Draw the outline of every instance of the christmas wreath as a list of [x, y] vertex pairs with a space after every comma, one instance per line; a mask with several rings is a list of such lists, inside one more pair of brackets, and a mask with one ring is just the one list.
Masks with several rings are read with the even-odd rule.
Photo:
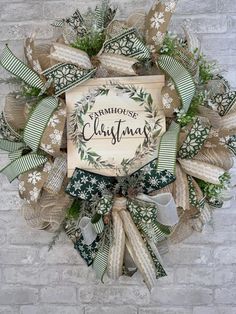
[[[148, 13], [134, 13], [126, 21], [115, 19], [116, 10], [105, 0], [93, 10], [89, 9], [83, 16], [78, 10], [68, 18], [57, 20], [52, 24], [61, 35], [52, 44], [35, 45], [35, 34], [25, 40], [26, 64], [19, 60], [6, 45], [0, 57], [0, 64], [14, 76], [4, 81], [18, 86], [16, 91], [7, 95], [4, 109], [0, 118], [0, 148], [9, 153], [10, 163], [0, 170], [11, 181], [19, 179], [19, 194], [23, 201], [22, 210], [25, 220], [31, 227], [55, 233], [50, 249], [61, 231], [65, 231], [88, 266], [92, 265], [98, 277], [102, 280], [106, 271], [110, 278], [117, 279], [122, 275], [132, 276], [136, 269], [140, 271], [149, 290], [156, 284], [156, 279], [166, 275], [159, 251], [169, 241], [176, 243], [188, 237], [194, 230], [200, 231], [211, 218], [214, 208], [221, 207], [230, 185], [230, 171], [236, 151], [236, 92], [230, 90], [229, 84], [219, 73], [215, 64], [207, 61], [202, 53], [199, 40], [190, 30], [188, 25], [184, 25], [184, 35], [178, 36], [168, 32], [169, 23], [176, 6], [176, 0], [157, 0]], [[84, 126], [82, 116], [92, 107], [94, 96], [110, 93], [104, 86], [92, 91], [77, 103], [69, 126], [66, 117], [65, 92], [92, 78], [128, 76], [137, 75], [154, 75], [165, 74], [165, 85], [161, 90], [162, 104], [166, 119], [167, 129], [157, 146], [155, 139], [160, 130], [158, 122], [152, 127], [146, 122], [146, 130], [155, 129], [138, 148], [135, 158], [139, 159], [150, 151], [159, 150], [156, 158], [133, 173], [128, 170], [133, 160], [124, 159], [121, 164], [126, 175], [110, 177], [76, 168], [71, 178], [67, 178], [67, 148], [66, 127], [72, 129], [70, 135], [78, 147], [79, 157], [98, 167], [113, 167], [103, 160], [101, 156], [91, 151], [81, 139], [79, 129]], [[111, 87], [128, 94], [144, 108], [151, 118], [156, 116], [150, 95], [144, 91], [112, 82]]]

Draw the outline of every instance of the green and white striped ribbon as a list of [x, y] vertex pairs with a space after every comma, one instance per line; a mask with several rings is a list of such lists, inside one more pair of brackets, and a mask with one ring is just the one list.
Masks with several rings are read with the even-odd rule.
[[20, 149], [9, 153], [8, 156], [11, 162], [19, 158], [23, 155], [23, 151], [25, 150], [22, 149]]
[[58, 99], [54, 97], [48, 97], [39, 102], [39, 103], [33, 112], [26, 125], [23, 136], [24, 141], [34, 152], [38, 150], [42, 136], [51, 116], [53, 112], [58, 106]]
[[111, 39], [106, 41], [103, 46], [102, 52], [108, 53], [112, 53], [136, 58], [140, 60], [145, 60], [149, 59], [151, 55], [150, 51], [146, 45], [139, 39], [136, 29], [132, 28]]
[[161, 225], [160, 224], [156, 222], [157, 223], [145, 224], [140, 224], [140, 227], [144, 233], [148, 238], [156, 243], [165, 240], [170, 234], [170, 227]]
[[106, 242], [99, 250], [93, 262], [93, 268], [95, 271], [98, 279], [99, 278], [102, 282], [103, 278], [103, 277], [107, 268], [109, 253], [109, 249], [110, 249], [108, 244]]
[[63, 27], [65, 23], [64, 19], [57, 19], [59, 20], [55, 20], [51, 25], [54, 27], [59, 27], [59, 28]]
[[8, 47], [7, 45], [6, 45], [0, 57], [0, 64], [8, 71], [14, 75], [18, 77], [26, 83], [33, 87], [40, 89], [42, 89], [44, 85], [43, 81], [41, 79], [38, 74], [31, 69], [15, 56]]
[[0, 170], [1, 173], [5, 174], [8, 178], [10, 182], [11, 182], [21, 174], [30, 170], [38, 167], [42, 165], [47, 161], [47, 157], [41, 155], [33, 154], [27, 154], [15, 160]]
[[106, 15], [105, 15], [107, 12], [107, 7], [106, 3], [104, 3], [100, 6], [96, 6], [95, 11], [95, 16], [96, 26], [98, 30], [103, 30], [105, 25], [105, 21]]
[[19, 142], [15, 142], [4, 139], [0, 139], [0, 150], [2, 150], [10, 152], [14, 152], [18, 150], [22, 149], [26, 147], [25, 143]]
[[158, 60], [157, 62], [160, 68], [165, 72], [171, 77], [175, 84], [182, 101], [182, 109], [183, 109], [185, 113], [187, 113], [191, 103], [194, 95], [196, 91], [196, 87], [193, 80], [191, 75], [185, 67], [179, 62], [172, 57], [167, 55], [161, 55]]
[[174, 122], [172, 122], [167, 132], [162, 136], [160, 141], [158, 157], [157, 164], [157, 171], [160, 172], [166, 170], [167, 170], [173, 174], [175, 174], [176, 160], [177, 150], [178, 140], [180, 129], [180, 125]]
[[92, 217], [91, 222], [95, 231], [97, 234], [101, 234], [102, 233], [104, 229], [104, 225], [103, 218], [101, 215], [97, 214], [95, 214], [93, 218]]

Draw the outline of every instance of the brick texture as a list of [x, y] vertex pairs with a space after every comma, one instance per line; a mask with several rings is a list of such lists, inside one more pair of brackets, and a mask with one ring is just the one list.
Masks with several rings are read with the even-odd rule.
[[[17, 194], [17, 183], [9, 184], [5, 178], [1, 175], [0, 183], [0, 314], [91, 314], [95, 313], [104, 314], [220, 314], [236, 314], [235, 290], [236, 274], [236, 228], [234, 223], [236, 218], [236, 202], [228, 209], [220, 209], [216, 211], [211, 225], [206, 228], [203, 234], [194, 234], [182, 244], [171, 247], [169, 253], [163, 257], [169, 273], [169, 278], [162, 278], [150, 295], [138, 273], [132, 279], [122, 278], [116, 283], [105, 278], [105, 286], [98, 281], [91, 270], [87, 268], [67, 238], [62, 234], [56, 247], [48, 253], [47, 245], [51, 240], [51, 235], [46, 233], [29, 229], [20, 215], [20, 201]], [[181, 32], [181, 24], [186, 18], [191, 21], [192, 27], [201, 39], [204, 53], [211, 58], [219, 61], [226, 71], [225, 76], [229, 79], [232, 86], [236, 88], [236, 0], [179, 0], [179, 4], [171, 25]], [[32, 32], [38, 30], [36, 37], [42, 41], [50, 40], [53, 36], [53, 30], [49, 23], [54, 19], [72, 14], [77, 7], [84, 12], [87, 6], [94, 7], [98, 1], [68, 0], [0, 0], [0, 50], [7, 42], [18, 57], [23, 58], [23, 39]], [[119, 16], [124, 17], [135, 10], [146, 9], [152, 4], [152, 0], [119, 0]], [[0, 83], [0, 108], [4, 103], [4, 97], [9, 91], [9, 87]], [[0, 67], [0, 77], [7, 77], [7, 73]], [[1, 165], [6, 161], [6, 155], [0, 154]]]

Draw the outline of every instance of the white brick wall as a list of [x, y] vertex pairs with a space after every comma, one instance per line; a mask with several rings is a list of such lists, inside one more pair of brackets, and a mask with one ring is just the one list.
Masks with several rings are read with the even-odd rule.
[[[138, 273], [132, 279], [122, 278], [117, 282], [107, 281], [106, 285], [99, 283], [92, 272], [84, 265], [68, 239], [63, 234], [54, 250], [48, 253], [46, 247], [52, 236], [43, 232], [31, 230], [25, 224], [20, 214], [20, 202], [18, 198], [16, 184], [10, 185], [5, 178], [0, 177], [0, 314], [96, 314], [236, 314], [236, 225], [236, 201], [230, 209], [220, 209], [215, 212], [212, 224], [208, 226], [203, 234], [195, 234], [182, 244], [170, 248], [170, 252], [164, 258], [169, 276], [160, 280], [157, 288], [150, 294], [143, 284]], [[228, 72], [226, 76], [231, 82], [232, 86], [236, 87], [236, 0], [179, 0], [179, 5], [172, 23], [180, 30], [180, 22], [187, 18], [191, 19], [194, 28], [202, 40], [205, 53], [220, 62]], [[78, 6], [83, 12], [86, 8], [83, 0], [0, 0], [0, 50], [7, 41], [12, 49], [19, 57], [23, 57], [22, 39], [33, 30], [39, 29], [38, 38], [46, 40], [53, 36], [53, 31], [49, 24], [52, 19], [71, 14]], [[129, 1], [120, 0], [120, 15], [124, 16], [137, 9], [149, 7], [152, 1], [136, 0]], [[0, 84], [1, 106], [4, 102], [4, 96], [8, 91], [6, 86]], [[94, 6], [98, 1], [88, 0], [85, 5]], [[7, 76], [4, 71], [0, 68], [0, 76]], [[1, 155], [0, 162], [6, 161], [5, 155]]]

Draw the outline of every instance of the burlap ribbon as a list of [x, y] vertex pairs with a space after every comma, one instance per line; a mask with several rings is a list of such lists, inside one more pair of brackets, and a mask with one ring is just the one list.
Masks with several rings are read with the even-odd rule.
[[172, 15], [175, 10], [176, 4], [177, 4], [177, 0], [172, 0], [174, 1], [155, 1], [151, 9], [148, 13], [146, 17], [146, 42], [150, 45], [152, 49], [154, 48], [158, 51], [161, 47], [164, 40], [167, 29]]
[[[93, 265], [97, 273], [102, 277], [107, 267], [109, 275], [113, 278], [118, 278], [122, 273], [122, 267], [125, 247], [125, 243], [130, 250], [130, 254], [135, 258], [135, 263], [142, 273], [145, 280], [149, 288], [153, 287], [154, 279], [159, 275], [164, 275], [164, 271], [158, 261], [158, 257], [154, 258], [155, 254], [149, 247], [144, 244], [141, 233], [150, 243], [160, 241], [167, 237], [171, 231], [171, 227], [178, 222], [178, 218], [175, 205], [171, 194], [166, 194], [150, 197], [139, 193], [136, 198], [129, 196], [130, 190], [139, 188], [130, 186], [129, 180], [136, 179], [142, 187], [141, 192], [148, 193], [157, 190], [169, 184], [175, 180], [174, 174], [166, 170], [159, 172], [156, 169], [156, 161], [154, 161], [134, 173], [121, 184], [120, 191], [124, 196], [120, 199], [112, 195], [113, 188], [117, 189], [117, 182], [115, 178], [111, 177], [106, 177], [79, 169], [76, 169], [67, 188], [67, 192], [72, 196], [88, 200], [92, 200], [95, 195], [101, 197], [97, 207], [97, 215], [105, 216], [111, 213], [113, 221], [114, 228], [112, 245], [104, 246], [98, 250], [98, 257], [94, 259]], [[93, 245], [86, 240], [95, 241], [96, 237], [93, 230], [98, 230], [101, 235], [102, 229], [97, 229], [97, 226], [92, 226], [93, 219], [88, 221], [86, 225], [82, 229], [83, 243], [90, 246]], [[127, 236], [128, 241], [126, 244], [125, 235]], [[96, 223], [100, 220], [96, 219]], [[141, 176], [143, 181], [140, 181]], [[139, 251], [142, 250], [142, 255]]]
[[69, 89], [76, 86], [94, 75], [96, 71], [96, 64], [92, 61], [96, 59], [96, 63], [99, 63], [98, 68], [101, 67], [114, 72], [127, 75], [136, 75], [136, 74], [132, 66], [140, 60], [146, 60], [150, 58], [150, 53], [148, 49], [139, 38], [135, 29], [133, 28], [127, 30], [115, 37], [104, 42], [103, 47], [96, 57], [91, 60], [87, 53], [79, 49], [73, 48], [64, 44], [56, 43], [53, 44], [51, 49], [50, 58], [60, 63], [42, 72], [48, 80], [53, 79], [54, 83], [56, 97], [60, 95]]
[[[146, 42], [149, 44], [153, 43], [157, 46], [162, 44], [171, 16], [175, 8], [176, 0], [169, 3], [161, 3], [157, 0], [147, 16], [145, 26], [143, 13], [137, 22], [137, 15], [133, 15], [125, 22], [114, 21], [108, 26], [106, 23], [107, 31], [107, 39], [104, 43], [100, 52], [91, 59], [86, 52], [70, 47], [66, 39], [66, 44], [62, 42], [53, 44], [48, 58], [56, 64], [46, 69], [42, 72], [47, 79], [54, 82], [55, 91], [55, 95], [58, 96], [88, 79], [92, 77], [97, 72], [101, 74], [101, 69], [105, 69], [109, 72], [127, 75], [137, 75], [133, 68], [134, 64], [141, 60], [149, 60], [151, 56], [150, 48], [146, 47], [141, 39], [137, 31], [143, 32], [146, 27]], [[86, 33], [86, 29], [83, 17], [78, 10], [72, 16], [66, 19], [54, 22], [54, 25], [58, 27], [69, 27], [76, 36], [82, 38]], [[29, 63], [39, 64], [42, 68], [46, 68], [35, 57], [37, 53], [33, 43], [33, 38], [27, 40], [26, 49], [28, 48]], [[99, 24], [103, 25], [104, 11], [101, 16]], [[42, 61], [43, 52], [39, 49], [39, 57]], [[118, 30], [114, 32], [114, 25], [118, 23]], [[101, 13], [97, 7], [99, 14]], [[115, 16], [113, 15], [110, 20]], [[141, 26], [140, 21], [143, 23]]]

